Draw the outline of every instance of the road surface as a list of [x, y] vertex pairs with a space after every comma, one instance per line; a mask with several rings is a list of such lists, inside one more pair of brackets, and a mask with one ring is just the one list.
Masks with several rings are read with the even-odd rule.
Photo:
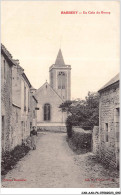
[[2, 181], [2, 187], [9, 188], [113, 188], [119, 187], [119, 180], [115, 177], [113, 173], [111, 173], [103, 167], [100, 163], [96, 163], [94, 159], [94, 155], [92, 153], [88, 153], [79, 155], [75, 154], [69, 147], [66, 141], [66, 133], [61, 133], [41, 132], [38, 136], [37, 145], [37, 150], [32, 150], [23, 158], [18, 162], [14, 169], [8, 172], [8, 173]]

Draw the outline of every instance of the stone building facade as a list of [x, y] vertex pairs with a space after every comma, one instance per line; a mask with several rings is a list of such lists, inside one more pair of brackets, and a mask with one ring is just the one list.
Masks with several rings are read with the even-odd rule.
[[50, 85], [46, 82], [41, 88], [37, 90], [35, 96], [38, 101], [38, 106], [39, 110], [37, 112], [37, 125], [38, 129], [48, 130], [55, 131], [55, 130], [60, 131], [65, 131], [65, 125], [66, 113], [62, 112], [59, 107], [63, 102], [63, 101], [59, 95], [52, 89]]
[[11, 142], [10, 141], [11, 123], [12, 105], [12, 67], [14, 64], [13, 59], [12, 61], [12, 56], [2, 44], [1, 47], [1, 113], [2, 131], [1, 136], [2, 140], [1, 145], [2, 143], [2, 152], [8, 151], [10, 150], [10, 146]]
[[120, 122], [119, 120], [120, 116], [120, 112], [119, 93], [119, 74], [112, 79], [103, 87], [99, 90], [100, 97], [99, 110], [99, 152], [100, 158], [103, 162], [109, 166], [118, 167], [119, 167], [119, 150], [120, 146], [119, 141], [119, 132]]
[[[16, 106], [16, 115], [15, 112], [13, 112], [11, 113], [15, 116], [12, 117], [15, 118], [18, 116], [20, 120], [18, 120], [18, 122], [16, 124], [12, 125], [14, 129], [14, 134], [16, 134], [16, 143], [18, 143], [20, 144], [27, 139], [30, 134], [30, 131], [33, 124], [33, 121], [36, 121], [36, 112], [35, 110], [35, 114], [31, 114], [34, 113], [34, 107], [37, 107], [37, 100], [34, 99], [34, 95], [31, 95], [31, 88], [32, 88], [31, 84], [28, 79], [25, 73], [24, 74], [24, 69], [19, 65], [19, 61], [14, 59], [16, 66], [13, 67], [12, 74], [13, 83], [12, 87], [13, 96], [12, 94], [13, 104], [13, 109], [14, 111]], [[17, 127], [19, 127], [17, 133], [15, 133]], [[20, 112], [17, 113], [17, 109], [19, 109], [20, 107]], [[11, 121], [14, 123], [14, 120]], [[15, 142], [15, 137], [14, 140]], [[19, 117], [18, 115], [19, 113]], [[17, 119], [16, 120], [17, 122]]]
[[12, 104], [12, 110], [11, 121], [11, 125], [10, 140], [10, 148], [11, 150], [15, 148], [15, 146], [20, 145], [21, 145], [22, 141], [21, 130], [21, 117], [20, 119], [21, 113], [21, 108], [16, 105], [13, 103]]
[[19, 62], [18, 60], [14, 60], [15, 65], [12, 68], [12, 112], [11, 129], [11, 149], [12, 149], [16, 146], [21, 144], [22, 143], [22, 139], [21, 124], [21, 76], [24, 70], [19, 66]]
[[21, 124], [22, 136], [22, 140], [25, 141], [26, 139], [30, 134], [30, 91], [31, 85], [25, 73], [23, 73], [21, 77]]
[[26, 141], [30, 134], [30, 130], [31, 125], [36, 124], [37, 110], [36, 111], [37, 105], [37, 101], [33, 94], [31, 92], [32, 87], [25, 73], [24, 74], [24, 69], [19, 65], [19, 61], [12, 58], [12, 56], [2, 44], [1, 49], [1, 110], [2, 132], [1, 136], [2, 140], [2, 150], [3, 152], [7, 151], [11, 151], [15, 146], [20, 145], [21, 145], [23, 141]]
[[47, 82], [46, 82], [35, 92], [35, 96], [38, 101], [38, 105], [39, 109], [37, 113], [37, 123], [38, 129], [43, 129], [55, 131], [66, 131], [65, 125], [65, 121], [67, 117], [67, 114], [61, 111], [59, 107], [64, 101], [69, 100], [70, 100], [71, 96], [71, 66], [69, 65], [65, 65], [62, 54], [61, 50], [59, 50], [55, 63], [49, 68], [50, 80], [50, 84]]
[[30, 128], [31, 130], [33, 126], [35, 126], [37, 130], [37, 110], [38, 110], [37, 106], [38, 102], [34, 95], [34, 94], [36, 90], [37, 89], [31, 88], [30, 91], [30, 106], [31, 104], [30, 109]]
[[99, 126], [94, 126], [92, 134], [92, 150], [95, 155], [99, 156]]

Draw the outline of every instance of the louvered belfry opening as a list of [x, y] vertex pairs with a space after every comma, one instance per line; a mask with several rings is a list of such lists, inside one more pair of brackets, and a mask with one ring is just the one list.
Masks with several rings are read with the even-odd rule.
[[65, 89], [65, 81], [66, 83], [65, 77], [65, 73], [63, 72], [59, 72], [58, 77], [58, 89]]

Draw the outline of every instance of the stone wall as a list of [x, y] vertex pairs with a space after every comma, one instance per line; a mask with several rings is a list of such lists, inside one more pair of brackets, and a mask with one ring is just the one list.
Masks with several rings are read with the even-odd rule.
[[[115, 117], [116, 110], [119, 110], [119, 83], [115, 83], [109, 88], [100, 92], [100, 96], [99, 113], [99, 130], [100, 154], [100, 158], [103, 162], [104, 163], [108, 165], [106, 166], [110, 166], [117, 167], [119, 163], [119, 147], [117, 147], [119, 142], [118, 140], [119, 134], [119, 119], [117, 123], [117, 119], [120, 116], [117, 116]], [[118, 129], [117, 127], [118, 125]]]
[[41, 126], [39, 127], [38, 125], [37, 130], [40, 131], [44, 131], [57, 132], [62, 132], [66, 133], [66, 126]]
[[30, 114], [30, 108], [33, 104], [34, 110], [35, 110], [36, 103], [30, 102], [30, 89], [31, 85], [28, 79], [23, 71], [24, 71], [20, 65], [18, 60], [14, 60], [11, 55], [6, 49], [3, 45], [1, 48], [1, 114], [2, 130], [1, 137], [2, 142], [1, 144], [2, 148], [2, 152], [13, 150], [15, 146], [19, 145], [29, 137], [30, 133], [30, 122], [34, 120], [35, 124], [36, 122], [36, 110], [35, 112], [35, 116], [33, 112], [31, 117]]
[[7, 62], [6, 58], [2, 55], [1, 56], [1, 76], [2, 74], [1, 81], [1, 114], [2, 128], [2, 132], [1, 136], [2, 140], [2, 151], [9, 151], [10, 149], [10, 140], [11, 122], [12, 104], [12, 66]]
[[21, 107], [21, 75], [20, 68], [16, 65], [15, 67], [15, 64], [12, 68], [12, 103], [20, 107]]
[[92, 150], [94, 154], [99, 155], [99, 126], [94, 126], [92, 136]]
[[20, 107], [17, 106], [13, 104], [12, 107], [12, 111], [11, 126], [11, 137], [10, 141], [11, 139], [10, 148], [13, 149], [14, 149], [15, 146], [23, 144], [22, 143], [22, 138], [21, 123], [21, 111]]
[[[22, 76], [21, 78], [21, 124], [22, 134], [22, 138], [25, 142], [26, 138], [30, 135], [30, 89], [26, 81]], [[26, 87], [26, 91], [25, 89]], [[26, 95], [26, 99], [25, 97]]]
[[11, 149], [14, 149], [15, 146], [20, 145], [21, 145], [22, 141], [22, 136], [21, 119], [21, 71], [22, 71], [20, 67], [16, 64], [16, 67], [15, 64], [12, 68], [12, 110], [11, 127]]
[[37, 128], [37, 109], [36, 111], [37, 106], [37, 102], [34, 97], [32, 91], [30, 94], [30, 128], [32, 128], [32, 126], [36, 126]]

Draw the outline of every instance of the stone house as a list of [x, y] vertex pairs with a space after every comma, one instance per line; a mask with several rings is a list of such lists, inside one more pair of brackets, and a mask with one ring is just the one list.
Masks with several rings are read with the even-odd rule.
[[119, 134], [120, 120], [119, 122], [120, 115], [120, 111], [119, 92], [119, 74], [117, 74], [114, 78], [110, 80], [107, 84], [98, 91], [100, 95], [99, 110], [99, 152], [100, 158], [103, 162], [109, 166], [118, 167], [119, 167], [119, 150], [120, 146], [119, 141]]
[[12, 75], [13, 79], [13, 87], [12, 85], [13, 93], [13, 111], [12, 113], [13, 117], [12, 121], [13, 125], [13, 137], [14, 145], [13, 143], [14, 148], [17, 144], [21, 144], [23, 140], [24, 142], [29, 137], [31, 128], [33, 124], [36, 126], [37, 110], [36, 111], [37, 105], [37, 101], [35, 97], [34, 96], [32, 87], [25, 73], [24, 74], [24, 69], [19, 65], [19, 61], [18, 60], [14, 60], [16, 64], [17, 65], [13, 67]]
[[12, 58], [12, 56], [2, 44], [1, 49], [1, 110], [2, 132], [2, 151], [8, 151], [13, 150], [15, 146], [23, 144], [22, 143], [22, 141], [26, 141], [30, 134], [30, 128], [31, 124], [36, 124], [37, 110], [36, 111], [37, 105], [37, 101], [33, 94], [29, 91], [32, 87], [25, 73], [24, 74], [24, 69], [19, 65], [19, 61]]
[[21, 76], [24, 70], [19, 66], [19, 62], [18, 60], [14, 60], [15, 65], [12, 68], [12, 112], [11, 129], [11, 147], [12, 149], [16, 146], [21, 144], [22, 143], [22, 139], [21, 122]]
[[31, 85], [25, 73], [23, 72], [21, 76], [21, 124], [22, 136], [22, 140], [25, 141], [30, 134], [30, 91]]
[[[13, 118], [12, 122], [15, 123], [13, 127], [14, 129], [14, 135], [15, 133], [14, 142], [19, 144], [20, 144], [27, 139], [30, 134], [30, 130], [33, 120], [33, 116], [35, 121], [36, 114], [36, 110], [34, 116], [31, 113], [33, 108], [34, 102], [31, 100], [35, 97], [32, 97], [31, 92], [31, 87], [32, 87], [25, 73], [24, 74], [24, 69], [19, 65], [19, 61], [18, 60], [14, 60], [16, 64], [17, 65], [13, 67], [12, 77], [13, 75], [13, 105], [14, 103], [13, 110]], [[37, 106], [36, 104], [35, 108]], [[20, 107], [20, 112], [19, 110]], [[16, 119], [16, 123], [15, 121]]]
[[11, 138], [11, 123], [12, 105], [12, 68], [14, 64], [12, 57], [12, 56], [8, 51], [2, 44], [1, 47], [1, 113], [2, 131], [1, 135], [2, 141], [1, 140], [2, 148], [2, 152], [9, 151], [10, 149], [11, 141], [10, 136]]

